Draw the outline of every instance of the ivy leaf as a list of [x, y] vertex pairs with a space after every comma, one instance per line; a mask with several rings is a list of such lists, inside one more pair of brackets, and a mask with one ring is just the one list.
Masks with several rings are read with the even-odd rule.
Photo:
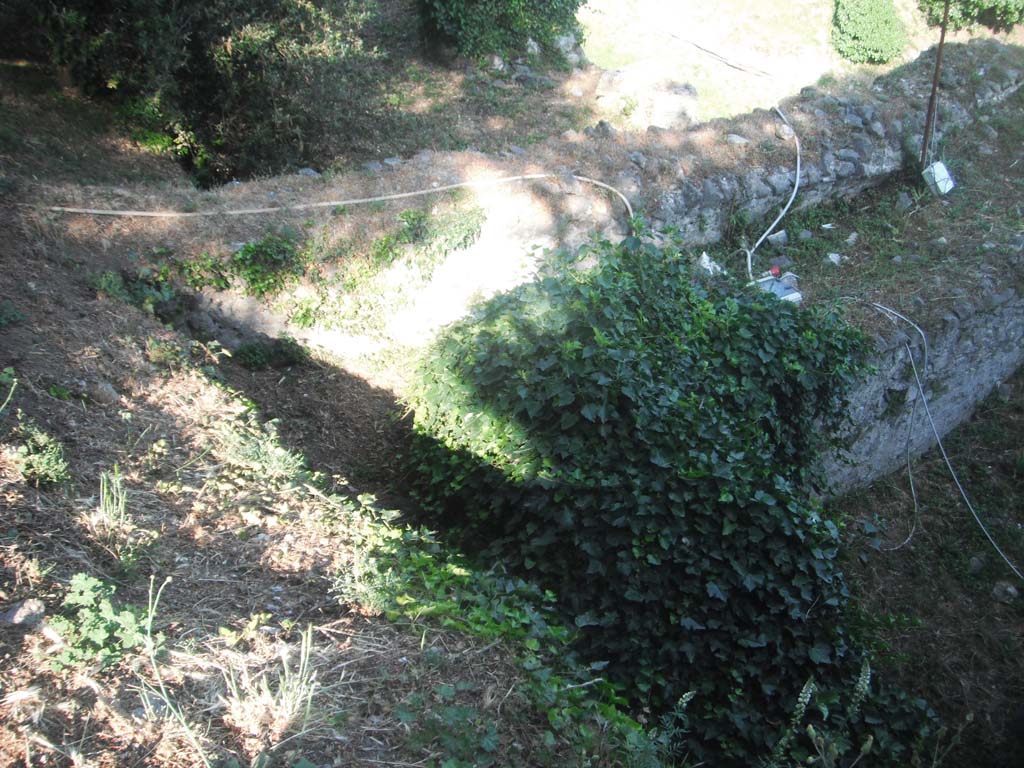
[[823, 665], [832, 663], [832, 646], [820, 643], [813, 646], [808, 652], [809, 658], [816, 664]]
[[718, 586], [715, 582], [707, 582], [706, 589], [708, 596], [719, 600], [723, 602], [727, 602], [727, 597]]

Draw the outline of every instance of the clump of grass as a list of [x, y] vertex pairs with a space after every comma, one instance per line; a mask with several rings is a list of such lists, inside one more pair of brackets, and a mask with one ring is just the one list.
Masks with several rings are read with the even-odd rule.
[[216, 452], [224, 461], [238, 468], [246, 470], [274, 482], [287, 482], [298, 479], [305, 471], [305, 458], [300, 454], [290, 452], [279, 444], [276, 421], [260, 424], [254, 420], [244, 421], [225, 421], [216, 431]]
[[260, 742], [274, 746], [291, 734], [307, 732], [316, 718], [313, 709], [313, 700], [320, 686], [312, 661], [313, 651], [312, 624], [302, 634], [296, 663], [290, 663], [290, 648], [281, 646], [279, 657], [281, 667], [275, 673], [265, 670], [257, 675], [251, 674], [248, 666], [243, 666], [240, 674], [229, 668], [223, 672], [227, 691], [221, 701], [226, 710], [224, 721], [245, 736], [258, 738]]
[[93, 536], [116, 560], [122, 571], [129, 572], [134, 568], [144, 546], [152, 540], [154, 534], [136, 526], [127, 508], [128, 496], [119, 466], [115, 464], [111, 471], [102, 472], [100, 478], [100, 492], [97, 505], [83, 515], [83, 525]]

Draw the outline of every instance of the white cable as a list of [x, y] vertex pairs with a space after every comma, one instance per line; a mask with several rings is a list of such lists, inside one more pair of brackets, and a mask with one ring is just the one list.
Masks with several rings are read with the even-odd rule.
[[[1024, 582], [1024, 576], [1004, 553], [986, 527], [975, 510], [951, 463], [933, 419], [914, 356], [909, 344], [905, 343], [922, 404], [938, 447], [948, 469], [964, 501], [978, 526], [992, 546], [1015, 575]], [[921, 336], [924, 346], [924, 367], [927, 374], [928, 349], [927, 338], [920, 326], [895, 310], [875, 302], [870, 302], [871, 306], [891, 317], [896, 317], [913, 327]], [[905, 545], [913, 535], [916, 525], [919, 512], [917, 496], [910, 467], [910, 434], [908, 431], [908, 473], [911, 478], [911, 488], [915, 505], [915, 520], [914, 527], [905, 541], [893, 549], [897, 549]], [[908, 430], [912, 430], [917, 401], [915, 401]]]
[[[912, 463], [912, 442], [918, 399], [915, 398], [912, 407], [907, 429], [906, 450], [906, 462], [908, 479], [914, 508], [914, 519], [909, 533], [901, 543], [892, 547], [881, 548], [885, 551], [895, 551], [901, 549], [909, 543], [915, 535], [920, 519], [920, 503], [913, 474]], [[895, 310], [875, 302], [870, 302], [873, 307], [891, 319], [896, 318], [902, 320], [915, 328], [921, 337], [923, 344], [923, 370], [927, 376], [929, 351], [927, 337], [921, 328], [915, 323]], [[913, 354], [907, 344], [908, 352], [913, 359]]]
[[783, 209], [769, 227], [751, 249], [746, 250], [748, 277], [750, 281], [754, 280], [752, 265], [753, 254], [764, 241], [768, 237], [773, 233], [774, 229], [786, 214], [794, 201], [799, 188], [801, 169], [801, 150], [799, 138], [780, 108], [773, 107], [785, 124], [793, 131], [796, 147], [796, 173], [794, 186], [791, 196]]
[[[936, 440], [942, 456], [951, 475], [964, 501], [979, 527], [985, 535], [989, 542], [1007, 565], [1018, 578], [1024, 581], [1024, 575], [1008, 558], [996, 542], [980, 518], [970, 501], [949, 459], [932, 417], [928, 403], [924, 393], [922, 382], [912, 355], [910, 359], [915, 377], [929, 423]], [[909, 345], [906, 346], [909, 352]]]
[[[468, 187], [486, 187], [521, 181], [539, 180], [562, 177], [556, 173], [539, 173], [472, 181], [468, 181], [413, 191], [378, 196], [293, 205], [221, 211], [188, 212], [82, 208], [58, 206], [28, 206], [47, 211], [100, 216], [163, 218], [182, 218], [251, 215], [287, 211], [294, 211], [382, 202], [432, 194]], [[608, 184], [584, 176], [572, 175], [573, 179], [611, 191], [622, 201], [632, 223], [634, 213], [631, 204], [622, 192]]]

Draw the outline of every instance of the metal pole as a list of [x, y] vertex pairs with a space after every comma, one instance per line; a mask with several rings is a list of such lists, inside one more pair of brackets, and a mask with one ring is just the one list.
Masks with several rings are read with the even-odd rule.
[[945, 0], [944, 9], [935, 67], [922, 144], [920, 163], [923, 169], [925, 165], [932, 132], [934, 125], [934, 119], [936, 110], [937, 96], [945, 37], [947, 28], [950, 5], [950, 0]]

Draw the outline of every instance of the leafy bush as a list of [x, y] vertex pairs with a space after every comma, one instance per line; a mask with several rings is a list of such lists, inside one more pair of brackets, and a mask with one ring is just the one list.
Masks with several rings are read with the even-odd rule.
[[95, 275], [92, 281], [99, 294], [135, 305], [150, 314], [158, 314], [157, 310], [171, 302], [175, 297], [173, 286], [171, 285], [169, 271], [153, 272], [146, 269], [137, 273], [108, 271]]
[[825, 692], [843, 688], [858, 672], [840, 618], [848, 593], [835, 564], [839, 533], [813, 500], [815, 459], [822, 435], [841, 418], [844, 387], [858, 370], [863, 339], [830, 310], [801, 310], [756, 291], [695, 283], [687, 261], [674, 247], [660, 250], [631, 238], [618, 246], [600, 244], [589, 255], [599, 266], [584, 270], [575, 264], [486, 303], [469, 319], [451, 327], [425, 357], [410, 403], [416, 411], [411, 458], [422, 500], [486, 549], [483, 555], [510, 561], [559, 594], [589, 658], [611, 661], [607, 671], [638, 699], [665, 708], [692, 689], [697, 692], [690, 709], [694, 752], [720, 766], [766, 753], [778, 739], [778, 725], [811, 673]]
[[833, 42], [840, 55], [851, 61], [861, 63], [885, 63], [897, 57], [907, 45], [906, 31], [897, 13], [893, 0], [837, 0], [833, 24]]
[[492, 53], [519, 52], [525, 48], [528, 38], [549, 47], [557, 36], [574, 30], [576, 26], [575, 15], [583, 0], [418, 0], [419, 13], [426, 35], [452, 42], [462, 55], [477, 57]]
[[[949, 26], [953, 28], [962, 28], [974, 23], [979, 23], [995, 28], [1008, 28], [1024, 21], [1024, 0], [953, 0], [950, 5], [949, 18]], [[933, 24], [940, 24], [943, 16], [944, 0], [920, 0], [921, 9], [927, 14], [929, 22]]]
[[182, 0], [172, 3], [143, 0], [60, 0], [44, 9], [52, 58], [92, 94], [117, 95], [146, 145], [160, 146], [159, 133], [170, 136], [170, 146], [206, 181], [280, 169], [290, 163], [307, 163], [335, 155], [339, 143], [356, 143], [374, 132], [379, 122], [377, 88], [370, 73], [360, 66], [378, 55], [363, 49], [359, 32], [368, 16], [367, 0], [325, 0], [281, 3], [274, 0]]

